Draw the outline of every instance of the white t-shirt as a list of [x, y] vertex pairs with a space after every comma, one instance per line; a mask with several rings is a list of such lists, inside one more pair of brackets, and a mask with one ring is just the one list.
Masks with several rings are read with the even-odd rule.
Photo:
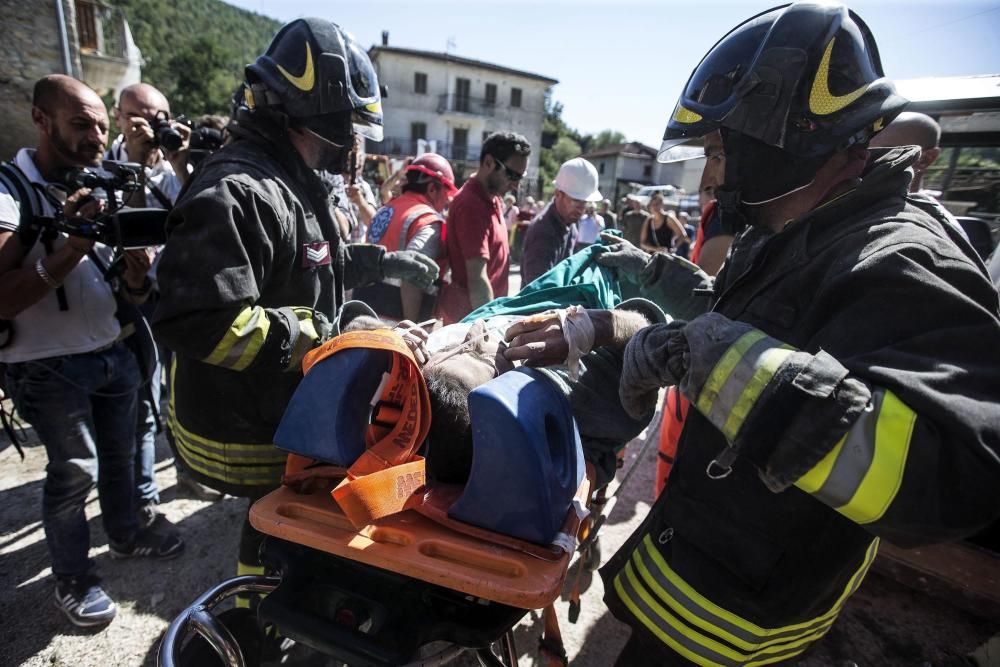
[[581, 217], [577, 223], [578, 229], [578, 234], [577, 243], [582, 244], [591, 244], [596, 242], [601, 232], [605, 226], [604, 220], [602, 216], [596, 214], [592, 215], [585, 215]]
[[[121, 330], [115, 315], [117, 306], [111, 289], [99, 270], [89, 257], [84, 257], [65, 279], [63, 285], [69, 310], [60, 310], [56, 290], [51, 290], [39, 301], [19, 313], [13, 320], [14, 336], [12, 344], [0, 351], [0, 362], [11, 363], [89, 352], [108, 345], [116, 340]], [[20, 223], [19, 201], [0, 183], [0, 232], [16, 232]], [[16, 156], [14, 162], [31, 182], [46, 186], [33, 161], [34, 149], [21, 149]], [[46, 256], [44, 244], [39, 240], [28, 251], [20, 266], [32, 268], [37, 260]], [[44, 211], [38, 212], [49, 217], [54, 213], [52, 205], [42, 197]], [[94, 251], [110, 259], [110, 249], [98, 243]], [[66, 244], [66, 234], [60, 234], [53, 244], [54, 250]]]

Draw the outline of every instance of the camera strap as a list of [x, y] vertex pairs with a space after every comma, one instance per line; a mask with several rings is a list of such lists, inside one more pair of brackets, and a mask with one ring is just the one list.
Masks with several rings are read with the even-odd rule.
[[[0, 180], [9, 192], [19, 202], [20, 216], [18, 235], [23, 250], [22, 261], [28, 254], [37, 241], [41, 238], [46, 254], [51, 255], [54, 249], [52, 244], [58, 233], [52, 230], [44, 229], [36, 223], [36, 219], [42, 216], [44, 210], [40, 186], [30, 181], [26, 174], [12, 161], [0, 164]], [[60, 311], [65, 311], [69, 308], [65, 288], [60, 286], [55, 291]], [[6, 344], [13, 338], [9, 337]]]

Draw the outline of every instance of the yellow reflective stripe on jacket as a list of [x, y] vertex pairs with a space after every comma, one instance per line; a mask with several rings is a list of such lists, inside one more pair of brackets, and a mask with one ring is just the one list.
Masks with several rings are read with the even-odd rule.
[[288, 454], [268, 444], [251, 444], [223, 443], [199, 436], [186, 429], [177, 419], [174, 398], [174, 386], [175, 360], [170, 372], [170, 398], [168, 404], [168, 424], [179, 454], [188, 466], [202, 475], [228, 483], [240, 485], [272, 486], [280, 482]]
[[230, 327], [211, 353], [203, 359], [203, 362], [239, 371], [243, 370], [251, 364], [264, 344], [270, 327], [270, 321], [264, 309], [259, 307], [247, 306], [237, 316]]
[[775, 628], [763, 628], [719, 606], [698, 593], [669, 566], [647, 535], [633, 553], [625, 568], [615, 577], [614, 587], [622, 601], [642, 624], [676, 652], [701, 665], [763, 665], [787, 659], [801, 653], [828, 631], [848, 597], [856, 591], [874, 559], [878, 549], [878, 539], [873, 540], [858, 570], [851, 578], [841, 595], [826, 613], [809, 621]]
[[779, 342], [760, 331], [754, 330], [743, 335], [728, 349], [712, 370], [699, 394], [696, 404], [699, 410], [714, 423], [723, 425], [722, 431], [729, 441], [733, 441], [759, 397], [785, 360], [794, 352], [795, 348]]
[[795, 483], [797, 487], [813, 495], [848, 518], [860, 524], [870, 523], [881, 518], [896, 496], [902, 481], [916, 417], [915, 413], [890, 391], [878, 389], [873, 393], [872, 402], [847, 433], [823, 459]]
[[320, 337], [313, 322], [313, 309], [293, 307], [292, 310], [298, 319], [299, 333], [287, 367], [288, 370], [301, 370], [302, 359], [309, 351], [315, 347]]

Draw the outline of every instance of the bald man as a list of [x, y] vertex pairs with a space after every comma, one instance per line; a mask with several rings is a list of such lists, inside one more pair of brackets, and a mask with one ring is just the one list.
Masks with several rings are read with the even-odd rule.
[[[116, 298], [97, 263], [110, 260], [110, 249], [90, 240], [55, 232], [32, 233], [32, 217], [55, 217], [60, 206], [65, 217], [93, 217], [102, 206], [86, 189], [68, 193], [58, 185], [65, 169], [99, 165], [108, 139], [108, 114], [100, 97], [84, 84], [67, 76], [52, 75], [35, 83], [31, 116], [38, 133], [37, 149], [21, 148], [13, 161], [0, 167], [0, 319], [7, 320], [13, 332], [0, 347], [0, 363], [6, 364], [6, 386], [19, 414], [32, 424], [49, 457], [42, 494], [42, 518], [56, 586], [55, 605], [78, 627], [105, 625], [115, 617], [116, 605], [102, 590], [89, 554], [90, 541], [85, 506], [89, 491], [98, 487], [101, 515], [112, 557], [149, 556], [167, 558], [180, 554], [183, 541], [140, 529], [136, 512], [133, 463], [137, 388], [141, 379], [134, 355], [119, 340]], [[123, 298], [138, 304], [148, 292], [149, 255], [142, 250], [127, 252], [120, 293]], [[41, 190], [49, 197], [31, 196]]]
[[921, 148], [921, 154], [917, 162], [912, 165], [914, 176], [910, 184], [909, 191], [914, 202], [925, 207], [936, 209], [964, 239], [968, 240], [968, 236], [952, 213], [945, 208], [937, 199], [940, 193], [923, 190], [923, 180], [926, 170], [939, 158], [941, 151], [939, 145], [941, 133], [940, 125], [928, 115], [916, 112], [903, 112], [873, 138], [869, 144], [871, 148], [888, 148], [913, 145]]
[[[171, 209], [189, 173], [188, 167], [190, 127], [172, 120], [168, 99], [156, 88], [144, 82], [128, 86], [121, 91], [118, 104], [113, 111], [115, 123], [122, 133], [113, 142], [107, 157], [113, 160], [140, 163], [146, 167], [146, 180], [145, 197], [138, 192], [127, 203], [131, 205]], [[178, 151], [168, 151], [158, 143], [154, 127], [159, 120], [169, 120], [173, 128], [181, 135], [183, 142]]]

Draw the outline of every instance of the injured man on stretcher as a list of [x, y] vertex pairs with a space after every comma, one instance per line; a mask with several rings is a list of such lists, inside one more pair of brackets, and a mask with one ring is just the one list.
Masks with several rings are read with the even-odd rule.
[[[430, 480], [458, 485], [467, 481], [472, 463], [473, 439], [469, 405], [470, 391], [529, 360], [568, 400], [581, 437], [584, 459], [594, 467], [596, 488], [609, 483], [615, 475], [618, 452], [647, 426], [649, 419], [634, 419], [622, 408], [618, 390], [625, 344], [638, 329], [667, 320], [661, 309], [645, 299], [629, 299], [611, 310], [589, 310], [573, 306], [531, 315], [495, 315], [469, 323], [455, 323], [430, 332], [405, 321], [395, 329], [402, 332], [422, 369], [430, 395], [432, 418], [428, 436], [427, 471]], [[358, 302], [355, 318], [343, 325], [345, 331], [377, 327], [381, 324]]]

